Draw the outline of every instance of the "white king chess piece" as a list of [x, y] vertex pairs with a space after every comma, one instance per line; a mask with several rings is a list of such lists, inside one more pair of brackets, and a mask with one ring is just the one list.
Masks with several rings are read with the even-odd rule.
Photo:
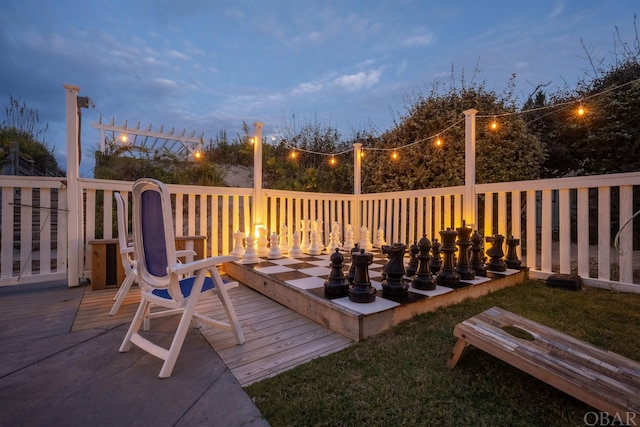
[[267, 257], [269, 250], [268, 246], [269, 240], [267, 237], [267, 229], [259, 225], [258, 229], [257, 246], [256, 250], [258, 257]]

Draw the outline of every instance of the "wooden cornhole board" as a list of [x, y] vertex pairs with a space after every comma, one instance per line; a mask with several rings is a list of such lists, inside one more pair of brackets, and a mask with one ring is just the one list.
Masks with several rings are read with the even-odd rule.
[[640, 412], [640, 363], [600, 348], [500, 308], [493, 307], [456, 325], [454, 335], [459, 338], [447, 363], [448, 368], [454, 368], [467, 345], [471, 345], [486, 352], [590, 405], [595, 408], [623, 421], [635, 418]]

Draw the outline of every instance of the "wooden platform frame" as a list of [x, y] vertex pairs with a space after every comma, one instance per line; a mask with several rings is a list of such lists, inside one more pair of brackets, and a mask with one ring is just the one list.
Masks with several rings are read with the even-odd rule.
[[441, 295], [429, 297], [409, 304], [404, 304], [384, 311], [366, 315], [335, 304], [330, 301], [307, 290], [301, 289], [253, 269], [250, 265], [244, 265], [240, 262], [224, 263], [224, 269], [227, 274], [240, 282], [298, 313], [354, 341], [358, 342], [366, 338], [374, 336], [395, 326], [417, 315], [433, 311], [439, 308], [458, 303], [467, 298], [477, 298], [491, 292], [523, 282], [527, 277], [528, 271], [524, 270], [510, 275], [493, 275], [492, 280], [483, 283], [466, 286]]
[[454, 368], [466, 347], [472, 345], [545, 382], [599, 410], [606, 412], [616, 419], [624, 421], [635, 418], [640, 412], [640, 363], [611, 352], [602, 349], [498, 307], [493, 307], [456, 325], [454, 335], [459, 338], [447, 363], [448, 368]]

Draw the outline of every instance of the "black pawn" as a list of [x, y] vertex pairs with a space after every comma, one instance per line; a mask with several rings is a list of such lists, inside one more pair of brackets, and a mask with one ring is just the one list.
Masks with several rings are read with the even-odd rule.
[[418, 260], [417, 255], [418, 257], [419, 249], [417, 243], [415, 243], [410, 246], [409, 253], [409, 260], [408, 264], [406, 268], [406, 277], [412, 278], [415, 274], [417, 270], [418, 266]]
[[438, 239], [434, 239], [433, 243], [431, 248], [432, 256], [430, 263], [430, 267], [432, 274], [437, 274], [441, 268], [442, 264], [441, 253], [441, 245]]
[[436, 283], [434, 278], [430, 269], [430, 261], [431, 257], [430, 255], [431, 243], [425, 235], [418, 243], [419, 252], [418, 259], [418, 267], [415, 275], [412, 281], [412, 286], [417, 289], [424, 290], [434, 290], [436, 287]]
[[344, 265], [344, 256], [340, 253], [338, 248], [336, 248], [334, 253], [330, 256], [330, 263], [331, 271], [327, 279], [324, 283], [325, 295], [328, 298], [344, 297], [348, 295], [348, 283], [343, 271]]
[[459, 231], [448, 228], [445, 230], [441, 230], [440, 234], [442, 242], [441, 251], [443, 254], [443, 264], [436, 277], [437, 283], [444, 286], [455, 288], [459, 286], [460, 276], [455, 267], [455, 252], [458, 250], [455, 243]]
[[472, 246], [471, 249], [471, 260], [470, 264], [476, 275], [479, 276], [486, 277], [485, 259], [484, 252], [484, 245], [483, 247], [484, 240], [481, 234], [476, 230], [471, 237]]
[[518, 259], [516, 249], [520, 243], [520, 239], [515, 238], [512, 236], [506, 239], [507, 253], [505, 259], [506, 267], [510, 269], [515, 269], [519, 270], [521, 267], [521, 261]]
[[506, 271], [506, 265], [503, 259], [504, 254], [502, 246], [504, 242], [504, 236], [498, 234], [486, 237], [486, 242], [492, 243], [492, 247], [485, 252], [489, 256], [489, 260], [486, 264], [486, 270], [493, 271], [502, 272]]

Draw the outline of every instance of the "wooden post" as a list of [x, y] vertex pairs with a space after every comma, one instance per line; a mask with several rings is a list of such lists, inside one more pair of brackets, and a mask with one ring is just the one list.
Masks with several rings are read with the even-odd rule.
[[252, 232], [256, 224], [263, 224], [263, 203], [262, 180], [262, 131], [263, 123], [259, 122], [254, 122], [254, 129], [253, 143], [254, 147], [254, 184], [253, 207], [253, 217]]
[[361, 176], [362, 154], [362, 143], [354, 143], [354, 191], [352, 219], [353, 223], [351, 224], [354, 232], [354, 239], [359, 240], [360, 236], [359, 235], [361, 225], [361, 221], [360, 214], [361, 216], [360, 198], [358, 197], [361, 193]]
[[465, 117], [465, 181], [463, 218], [465, 221], [466, 225], [477, 228], [476, 213], [476, 196], [475, 192], [476, 174], [475, 156], [476, 146], [476, 116], [477, 110], [473, 109], [464, 111]]
[[79, 128], [78, 115], [77, 94], [81, 89], [77, 86], [65, 84], [66, 96], [66, 117], [67, 139], [67, 193], [68, 227], [67, 264], [67, 278], [69, 287], [79, 286], [82, 273], [84, 252], [83, 247], [83, 213], [82, 192], [79, 182], [79, 143], [78, 134]]

